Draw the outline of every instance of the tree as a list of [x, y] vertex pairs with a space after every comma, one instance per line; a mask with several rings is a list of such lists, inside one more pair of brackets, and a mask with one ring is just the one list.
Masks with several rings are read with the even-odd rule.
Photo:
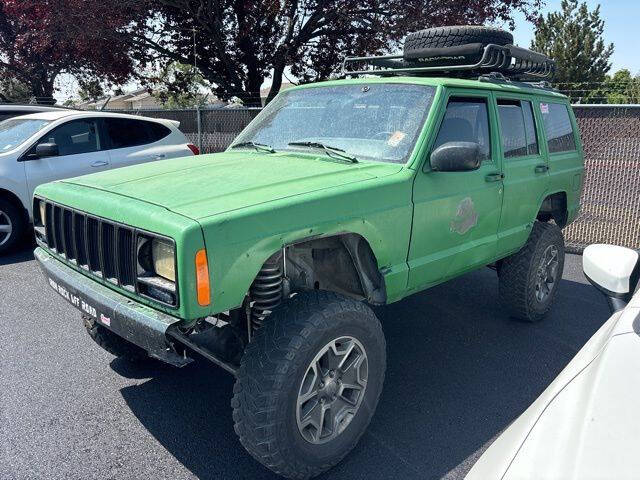
[[325, 79], [337, 71], [345, 55], [377, 54], [398, 47], [407, 31], [448, 24], [480, 24], [493, 21], [512, 21], [513, 10], [523, 10], [529, 19], [544, 0], [258, 0], [254, 1], [208, 0], [145, 0], [154, 13], [153, 18], [133, 26], [130, 31], [138, 50], [138, 57], [143, 63], [164, 62], [177, 62], [197, 67], [211, 84], [216, 86], [215, 93], [224, 100], [237, 95], [247, 104], [260, 104], [260, 88], [266, 78], [272, 77], [273, 82], [267, 101], [277, 94], [287, 69], [304, 81]]
[[531, 45], [533, 49], [556, 59], [557, 67], [554, 84], [571, 97], [573, 101], [586, 101], [593, 96], [598, 83], [604, 81], [611, 67], [610, 58], [614, 50], [613, 44], [605, 44], [603, 37], [604, 22], [600, 17], [600, 5], [590, 12], [586, 3], [579, 4], [577, 0], [562, 0], [560, 11], [548, 14], [545, 19], [541, 16], [537, 19], [535, 35]]
[[94, 78], [81, 82], [80, 87], [78, 94], [81, 101], [86, 102], [91, 101], [95, 101], [105, 96], [104, 88], [99, 80]]
[[607, 75], [603, 83], [598, 88], [594, 90], [588, 101], [595, 103], [622, 104], [627, 104], [640, 103], [640, 76], [632, 76], [628, 69], [623, 69], [618, 71], [612, 76]]
[[2, 75], [0, 78], [0, 102], [26, 102], [30, 101], [30, 91], [28, 86], [11, 76], [7, 75]]
[[189, 108], [206, 104], [210, 87], [199, 71], [191, 65], [185, 65], [177, 62], [173, 62], [163, 69], [158, 77], [149, 79], [154, 88], [154, 95], [166, 108]]
[[0, 76], [9, 77], [27, 86], [29, 95], [42, 102], [51, 102], [56, 78], [63, 72], [74, 74], [80, 81], [98, 77], [104, 81], [121, 82], [127, 79], [133, 68], [128, 40], [123, 28], [147, 12], [136, 2], [99, 2], [80, 0], [0, 0]]

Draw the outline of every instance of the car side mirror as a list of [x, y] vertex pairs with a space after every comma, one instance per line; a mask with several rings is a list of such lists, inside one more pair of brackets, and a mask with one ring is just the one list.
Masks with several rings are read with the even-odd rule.
[[607, 301], [612, 312], [622, 310], [631, 299], [636, 289], [640, 276], [640, 253], [636, 250], [614, 245], [594, 244], [585, 248], [583, 255], [583, 271], [588, 281], [592, 284], [607, 297]]
[[59, 148], [57, 144], [53, 143], [42, 143], [37, 145], [35, 151], [35, 156], [38, 158], [53, 157], [59, 155]]
[[433, 171], [450, 172], [470, 171], [478, 169], [481, 164], [480, 145], [474, 142], [463, 142], [447, 142], [437, 148], [431, 153], [430, 164]]

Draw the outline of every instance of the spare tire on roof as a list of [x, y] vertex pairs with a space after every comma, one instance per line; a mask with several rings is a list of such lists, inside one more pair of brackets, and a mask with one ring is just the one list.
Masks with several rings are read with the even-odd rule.
[[481, 26], [450, 26], [425, 29], [407, 35], [404, 42], [404, 59], [413, 62], [420, 62], [429, 65], [437, 66], [445, 64], [450, 65], [471, 64], [479, 61], [486, 45], [491, 44], [504, 45], [513, 44], [513, 34], [500, 29]]

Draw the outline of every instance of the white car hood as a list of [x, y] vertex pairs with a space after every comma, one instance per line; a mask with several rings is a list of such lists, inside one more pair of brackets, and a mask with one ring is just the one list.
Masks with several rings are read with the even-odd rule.
[[554, 381], [541, 395], [485, 452], [467, 475], [467, 480], [578, 479], [637, 479], [640, 475], [640, 370], [640, 337], [633, 329], [633, 324], [640, 315], [640, 294], [637, 294], [625, 310], [612, 316], [587, 343]]

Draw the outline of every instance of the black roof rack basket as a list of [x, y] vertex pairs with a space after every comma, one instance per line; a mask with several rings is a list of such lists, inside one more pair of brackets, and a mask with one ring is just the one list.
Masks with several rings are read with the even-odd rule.
[[343, 63], [342, 76], [369, 74], [385, 76], [403, 74], [427, 76], [435, 76], [443, 74], [466, 78], [476, 77], [493, 72], [500, 73], [506, 77], [518, 80], [535, 79], [551, 79], [555, 72], [555, 61], [544, 55], [533, 51], [512, 45], [503, 45], [489, 44], [485, 46], [477, 45], [481, 49], [481, 55], [476, 56], [473, 61], [469, 61], [469, 48], [473, 45], [432, 49], [426, 49], [421, 52], [420, 58], [407, 58], [403, 55], [393, 55], [362, 57], [346, 57]]

